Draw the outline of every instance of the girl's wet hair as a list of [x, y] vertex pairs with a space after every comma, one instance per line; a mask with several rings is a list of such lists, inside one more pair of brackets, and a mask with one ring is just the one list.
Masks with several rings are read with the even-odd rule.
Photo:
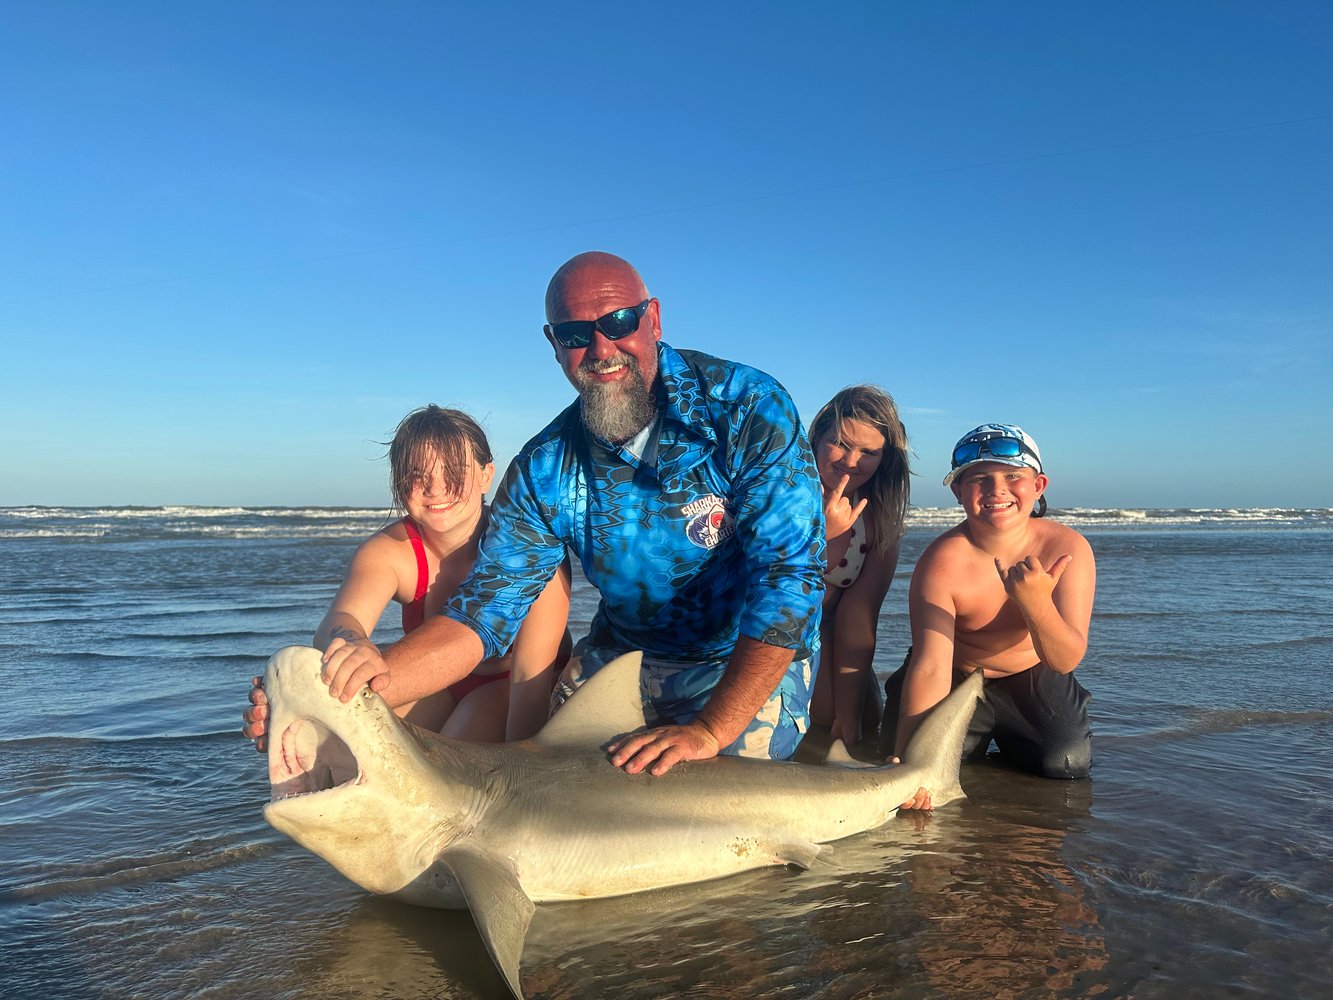
[[399, 423], [389, 447], [392, 492], [395, 506], [406, 509], [406, 500], [415, 486], [427, 480], [436, 461], [441, 462], [445, 484], [452, 492], [461, 493], [465, 488], [473, 463], [484, 466], [492, 463], [493, 459], [488, 440], [480, 427], [467, 413], [431, 404], [411, 412]]
[[845, 422], [858, 421], [867, 424], [883, 435], [885, 442], [880, 464], [871, 478], [858, 492], [858, 497], [869, 497], [865, 515], [873, 528], [875, 550], [882, 552], [898, 542], [904, 531], [910, 496], [910, 475], [908, 439], [892, 397], [878, 386], [863, 384], [844, 388], [819, 410], [810, 426], [809, 437], [812, 447], [817, 449], [820, 442], [829, 437], [839, 439]]

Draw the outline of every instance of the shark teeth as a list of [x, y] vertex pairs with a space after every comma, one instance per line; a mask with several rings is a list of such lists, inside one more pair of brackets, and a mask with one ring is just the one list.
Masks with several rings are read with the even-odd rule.
[[[303, 790], [283, 790], [283, 786], [272, 786], [270, 802], [275, 802], [298, 798], [317, 796], [339, 791], [364, 784], [366, 780], [364, 772], [358, 771], [355, 777], [336, 785]], [[304, 783], [311, 775], [303, 774], [295, 777], [292, 781]]]

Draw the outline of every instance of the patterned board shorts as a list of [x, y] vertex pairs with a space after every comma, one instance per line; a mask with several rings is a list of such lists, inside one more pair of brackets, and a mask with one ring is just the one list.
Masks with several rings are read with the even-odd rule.
[[[808, 727], [810, 694], [813, 682], [814, 658], [794, 661], [775, 691], [743, 733], [721, 752], [728, 755], [785, 760], [794, 753]], [[648, 725], [684, 724], [694, 719], [707, 704], [727, 665], [725, 660], [702, 661], [672, 661], [643, 656], [640, 684]], [[585, 639], [576, 646], [552, 694], [552, 712], [564, 703], [583, 682], [625, 651], [588, 647]]]

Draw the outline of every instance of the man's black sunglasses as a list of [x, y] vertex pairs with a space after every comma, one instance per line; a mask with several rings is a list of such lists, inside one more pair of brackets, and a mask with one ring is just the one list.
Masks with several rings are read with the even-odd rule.
[[598, 329], [607, 340], [616, 341], [628, 336], [637, 330], [643, 315], [652, 301], [651, 297], [636, 306], [625, 307], [606, 314], [593, 321], [573, 320], [545, 326], [546, 332], [567, 349], [585, 348], [591, 343], [593, 331]]

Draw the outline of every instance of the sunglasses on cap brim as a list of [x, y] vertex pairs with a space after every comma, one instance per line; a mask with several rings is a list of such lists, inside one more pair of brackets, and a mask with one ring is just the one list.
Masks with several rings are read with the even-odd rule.
[[1040, 460], [1029, 447], [1017, 439], [1005, 437], [995, 437], [986, 439], [964, 442], [955, 448], [952, 455], [952, 468], [956, 469], [971, 462], [991, 458], [1003, 460], [1010, 460], [1026, 455], [1033, 459], [1039, 470], [1041, 466]]
[[625, 307], [606, 314], [593, 321], [575, 320], [545, 325], [545, 331], [564, 347], [571, 349], [585, 348], [591, 343], [593, 332], [599, 330], [607, 340], [616, 341], [628, 336], [638, 329], [642, 317], [653, 299], [649, 298], [636, 306]]

